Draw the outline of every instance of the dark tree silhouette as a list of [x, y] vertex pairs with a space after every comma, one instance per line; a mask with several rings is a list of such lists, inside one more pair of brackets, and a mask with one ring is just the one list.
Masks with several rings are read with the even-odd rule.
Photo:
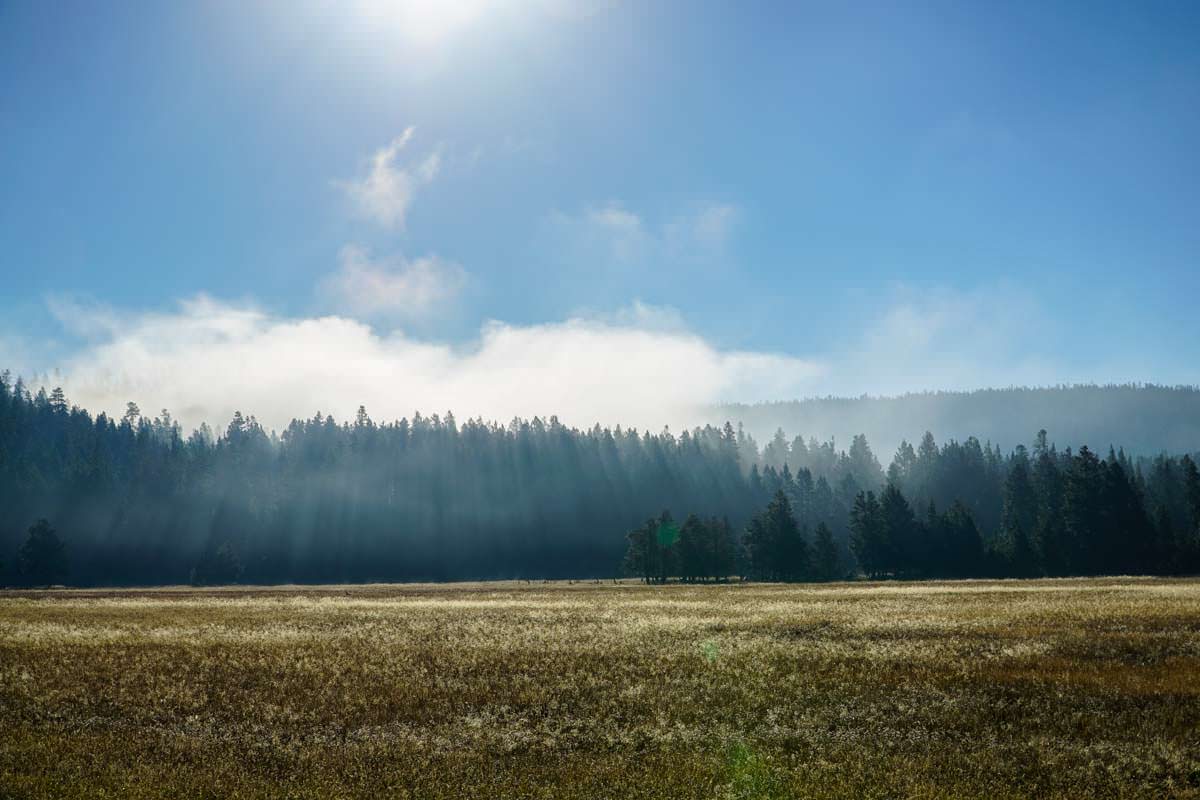
[[19, 552], [21, 573], [36, 585], [50, 585], [65, 577], [68, 572], [68, 562], [65, 545], [46, 519], [40, 519], [28, 529], [28, 537]]
[[216, 585], [237, 583], [243, 572], [243, 566], [231, 541], [225, 541], [214, 547], [206, 550], [193, 570], [190, 582], [194, 585]]
[[759, 579], [783, 581], [806, 580], [810, 575], [810, 557], [808, 544], [799, 527], [786, 494], [780, 488], [764, 511], [752, 520], [744, 537], [744, 543], [747, 553], [750, 575]]
[[836, 580], [839, 576], [839, 558], [836, 544], [828, 526], [822, 521], [816, 527], [813, 560], [813, 576], [815, 580], [824, 581]]
[[851, 523], [851, 547], [862, 569], [869, 577], [876, 578], [884, 577], [895, 563], [894, 550], [888, 537], [886, 525], [880, 505], [873, 491], [858, 492], [850, 515]]

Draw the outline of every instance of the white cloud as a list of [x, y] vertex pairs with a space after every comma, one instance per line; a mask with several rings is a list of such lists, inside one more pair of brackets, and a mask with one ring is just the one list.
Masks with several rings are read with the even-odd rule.
[[437, 149], [414, 163], [403, 165], [399, 163], [399, 157], [414, 136], [415, 128], [410, 126], [399, 136], [372, 156], [368, 172], [358, 180], [336, 183], [346, 192], [362, 215], [388, 228], [403, 229], [415, 193], [419, 187], [431, 183], [441, 169], [441, 152]]
[[341, 253], [339, 270], [325, 279], [320, 286], [321, 293], [328, 296], [337, 308], [366, 317], [391, 316], [409, 320], [420, 320], [443, 308], [461, 292], [467, 281], [467, 274], [458, 264], [430, 255], [412, 260], [396, 257], [388, 259], [373, 259], [367, 251], [357, 246], [346, 246]]
[[84, 347], [60, 365], [63, 385], [72, 401], [95, 411], [120, 412], [129, 399], [146, 409], [168, 408], [187, 426], [227, 422], [235, 409], [254, 414], [273, 428], [319, 410], [346, 419], [361, 402], [378, 419], [395, 418], [418, 410], [498, 419], [556, 414], [566, 422], [583, 426], [597, 422], [656, 428], [697, 422], [700, 404], [732, 399], [761, 400], [804, 393], [821, 371], [814, 363], [777, 354], [722, 350], [686, 328], [671, 314], [642, 306], [608, 320], [577, 318], [541, 325], [484, 324], [477, 339], [463, 348], [423, 340], [398, 332], [383, 336], [362, 322], [340, 316], [286, 319], [251, 306], [238, 306], [199, 296], [169, 313], [118, 314], [76, 307], [69, 313], [89, 335]]
[[[1143, 364], [1118, 355], [1094, 360], [1065, 359], [1053, 319], [1032, 295], [1017, 289], [993, 286], [973, 291], [895, 288], [881, 313], [848, 318], [847, 346], [806, 358], [768, 352], [722, 349], [689, 328], [676, 310], [638, 303], [608, 314], [533, 325], [487, 322], [473, 341], [458, 347], [399, 332], [384, 334], [346, 315], [290, 319], [257, 308], [198, 296], [165, 313], [122, 313], [60, 301], [51, 309], [82, 346], [52, 370], [72, 401], [92, 410], [120, 413], [129, 399], [148, 411], [169, 408], [186, 426], [226, 423], [235, 409], [253, 414], [275, 429], [318, 410], [345, 420], [362, 402], [376, 419], [392, 419], [419, 410], [498, 420], [556, 414], [567, 423], [583, 426], [598, 422], [654, 429], [708, 421], [698, 406], [727, 401], [765, 401], [824, 395], [892, 394], [913, 391], [1092, 381], [1162, 380], [1195, 383], [1195, 367]], [[0, 339], [0, 353], [17, 365], [33, 361], [25, 342]]]

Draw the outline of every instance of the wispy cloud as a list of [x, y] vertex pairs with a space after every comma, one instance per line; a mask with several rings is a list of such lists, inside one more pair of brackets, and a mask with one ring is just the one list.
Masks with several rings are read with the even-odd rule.
[[602, 207], [589, 209], [580, 217], [557, 215], [555, 219], [556, 223], [568, 229], [573, 228], [585, 246], [598, 248], [603, 256], [626, 262], [644, 257], [655, 243], [653, 234], [648, 230], [639, 216], [614, 203]]
[[738, 208], [729, 204], [709, 204], [688, 212], [675, 215], [658, 224], [649, 223], [640, 215], [613, 201], [575, 214], [555, 212], [548, 218], [549, 246], [562, 253], [574, 263], [619, 269], [631, 267], [652, 266], [659, 270], [673, 267], [692, 268], [702, 264], [712, 265], [723, 259], [739, 218]]
[[411, 260], [398, 256], [387, 258], [372, 258], [369, 252], [359, 246], [346, 246], [341, 252], [339, 269], [320, 283], [319, 291], [339, 310], [367, 317], [387, 316], [407, 320], [421, 320], [442, 309], [459, 295], [467, 282], [467, 273], [457, 264], [434, 255], [429, 255]]
[[693, 214], [680, 215], [671, 220], [664, 228], [664, 238], [668, 247], [675, 249], [701, 249], [711, 253], [724, 250], [740, 216], [737, 208], [729, 204], [713, 204], [702, 208]]
[[1012, 286], [994, 284], [972, 290], [937, 287], [895, 286], [888, 290], [882, 310], [858, 321], [859, 333], [828, 359], [836, 366], [829, 377], [829, 391], [841, 394], [894, 394], [935, 389], [966, 389], [1010, 385], [1042, 385], [1073, 381], [1130, 379], [1128, 374], [1099, 363], [1073, 370], [1050, 354], [1058, 352], [1056, 323], [1035, 295]]
[[415, 134], [415, 127], [409, 127], [397, 138], [372, 155], [366, 174], [355, 180], [336, 182], [353, 202], [360, 214], [387, 228], [403, 229], [415, 194], [418, 188], [432, 182], [440, 171], [442, 158], [440, 148], [436, 148], [425, 156], [410, 163], [400, 163], [400, 157]]

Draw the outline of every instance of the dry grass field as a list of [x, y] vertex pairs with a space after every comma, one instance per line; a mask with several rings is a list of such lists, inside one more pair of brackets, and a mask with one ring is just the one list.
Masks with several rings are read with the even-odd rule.
[[504, 584], [256, 589], [0, 593], [0, 796], [10, 798], [120, 797], [705, 798], [862, 797], [1200, 797], [1200, 581], [1103, 580], [803, 586], [750, 585], [645, 587], [631, 584]]

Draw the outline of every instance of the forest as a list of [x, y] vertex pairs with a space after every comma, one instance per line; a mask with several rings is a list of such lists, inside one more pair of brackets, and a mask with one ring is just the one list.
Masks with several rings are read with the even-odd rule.
[[1076, 384], [1059, 386], [991, 388], [972, 391], [927, 391], [891, 397], [817, 397], [800, 400], [749, 404], [728, 404], [712, 408], [703, 421], [731, 419], [742, 421], [750, 434], [768, 439], [776, 429], [816, 432], [845, 442], [862, 433], [877, 447], [893, 452], [903, 437], [929, 430], [940, 440], [975, 438], [1010, 449], [1019, 443], [1030, 444], [1031, 433], [1045, 427], [1061, 442], [1084, 443], [1106, 450], [1110, 444], [1123, 445], [1127, 452], [1146, 455], [1170, 452], [1179, 454], [1200, 452], [1200, 388], [1193, 386], [1170, 386], [1151, 384]]
[[526, 579], [639, 577], [648, 582], [747, 579], [789, 581], [869, 577], [882, 579], [1192, 573], [1200, 571], [1200, 481], [1195, 456], [1059, 448], [1044, 431], [1006, 452], [973, 437], [937, 443], [932, 434], [900, 444], [885, 470], [864, 435], [855, 436], [848, 447], [778, 431], [762, 447], [739, 425], [706, 426], [678, 432], [566, 427], [555, 418], [491, 422], [456, 419], [451, 412], [377, 423], [363, 407], [349, 422], [318, 413], [277, 433], [239, 413], [218, 433], [205, 426], [186, 434], [166, 409], [151, 417], [131, 402], [120, 420], [72, 406], [61, 389], [33, 391], [6, 372], [0, 381], [0, 581], [11, 584], [136, 585], [191, 583], [297, 583], [521, 578]]

